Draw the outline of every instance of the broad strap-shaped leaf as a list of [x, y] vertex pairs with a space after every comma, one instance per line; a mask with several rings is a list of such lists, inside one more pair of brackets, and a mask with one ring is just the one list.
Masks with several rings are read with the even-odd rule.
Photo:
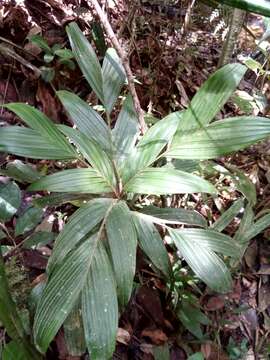
[[196, 128], [203, 128], [211, 122], [227, 101], [235, 90], [241, 80], [247, 69], [246, 67], [240, 64], [228, 64], [215, 72], [201, 87], [193, 98], [187, 110], [183, 113], [182, 120], [178, 127], [178, 130], [173, 141], [173, 144], [178, 141], [178, 137], [181, 137], [181, 133]]
[[10, 126], [6, 127], [0, 127], [0, 151], [9, 153], [20, 156], [25, 157], [36, 159], [60, 160], [66, 160], [73, 159], [77, 158], [77, 154], [73, 151], [70, 151], [58, 145], [58, 143], [49, 141], [48, 139], [40, 135], [37, 131], [27, 128], [16, 126]]
[[242, 210], [244, 206], [244, 202], [243, 199], [239, 199], [236, 201], [225, 211], [223, 213], [212, 225], [211, 228], [215, 230], [220, 232], [224, 230], [233, 220], [238, 213]]
[[141, 139], [132, 153], [128, 156], [126, 160], [123, 164], [122, 171], [123, 181], [124, 183], [142, 169], [146, 168], [150, 165], [156, 160], [160, 153], [172, 138], [178, 126], [181, 121], [182, 112], [174, 112], [167, 116], [163, 119], [159, 121], [153, 126], [149, 128], [145, 135]]
[[211, 250], [207, 247], [198, 241], [194, 241], [189, 237], [183, 236], [185, 235], [177, 230], [171, 229], [170, 228], [169, 232], [178, 249], [188, 264], [197, 276], [206, 283], [209, 287], [215, 291], [225, 293], [230, 291], [232, 285], [232, 281], [230, 273], [223, 261]]
[[31, 166], [19, 160], [13, 160], [15, 161], [11, 161], [6, 165], [6, 169], [0, 169], [0, 175], [8, 176], [8, 177], [12, 178], [17, 181], [24, 183], [31, 183], [39, 179], [42, 175], [41, 173], [40, 173]]
[[76, 157], [74, 153], [74, 149], [68, 141], [64, 136], [58, 129], [56, 125], [44, 114], [38, 110], [31, 106], [23, 103], [11, 103], [5, 106], [6, 108], [12, 111], [20, 118], [31, 128], [36, 131], [45, 139], [49, 142], [53, 144], [57, 144], [57, 146], [65, 151], [74, 157]]
[[158, 231], [154, 225], [148, 217], [136, 212], [132, 212], [135, 226], [139, 243], [141, 248], [151, 261], [158, 269], [162, 271], [164, 275], [169, 279], [172, 273], [172, 272], [167, 251], [165, 247], [162, 239]]
[[141, 212], [146, 215], [152, 217], [152, 221], [157, 224], [180, 224], [193, 225], [203, 227], [207, 227], [207, 222], [205, 218], [201, 214], [196, 211], [192, 210], [188, 210], [180, 208], [161, 208], [154, 206], [147, 206], [142, 209]]
[[116, 186], [116, 181], [112, 162], [105, 151], [101, 148], [99, 144], [92, 139], [89, 138], [82, 133], [70, 127], [62, 126], [61, 129], [64, 133], [67, 136], [74, 142], [76, 146], [85, 159], [89, 160], [88, 161], [98, 173], [110, 187], [114, 190]]
[[209, 193], [216, 193], [215, 187], [207, 181], [197, 176], [183, 172], [179, 170], [163, 168], [147, 168], [136, 175], [130, 180], [125, 184], [124, 189], [128, 192], [138, 193], [145, 194], [151, 194], [160, 195], [165, 194], [188, 193], [204, 192]]
[[100, 241], [97, 246], [95, 254], [92, 261], [91, 267], [87, 276], [86, 283], [82, 292], [82, 313], [86, 343], [92, 360], [98, 360], [102, 359], [107, 360], [111, 359], [115, 346], [118, 323], [118, 306], [115, 279], [109, 258], [102, 243]]
[[268, 0], [216, 0], [219, 2], [218, 3], [238, 8], [251, 12], [252, 12], [263, 15], [263, 16], [270, 17], [270, 5]]
[[91, 87], [103, 104], [104, 104], [104, 99], [102, 83], [102, 73], [100, 64], [95, 52], [90, 43], [86, 38], [76, 23], [73, 22], [68, 25], [66, 29], [69, 39], [74, 55], [83, 74]]
[[126, 305], [129, 300], [132, 290], [134, 274], [135, 274], [136, 256], [136, 251], [137, 241], [135, 228], [132, 219], [131, 213], [127, 206], [124, 202], [120, 201], [114, 205], [107, 218], [106, 225], [106, 230], [115, 274], [118, 290], [118, 296], [121, 307], [122, 306]]
[[243, 242], [247, 243], [250, 240], [259, 234], [270, 226], [270, 214], [267, 214], [257, 220], [253, 225], [253, 226], [248, 229], [244, 236]]
[[253, 211], [252, 206], [249, 204], [245, 207], [244, 214], [241, 220], [239, 227], [234, 236], [233, 239], [236, 242], [243, 245], [248, 243], [250, 239], [248, 239], [246, 235], [249, 230], [253, 228], [254, 223], [254, 219], [255, 215]]
[[33, 328], [35, 341], [40, 351], [44, 353], [76, 303], [83, 287], [84, 286], [94, 253], [96, 249], [96, 234], [85, 241], [74, 251], [67, 256], [61, 265], [57, 267], [50, 277], [48, 283], [44, 289], [36, 311]]
[[168, 151], [163, 155], [167, 157], [182, 159], [196, 159], [200, 160], [211, 159], [225, 155], [242, 149], [260, 140], [262, 140], [270, 136], [270, 122], [268, 118], [256, 117], [248, 117], [242, 116], [218, 121], [202, 129], [197, 129], [181, 135], [181, 137], [177, 137]]
[[116, 101], [118, 97], [122, 87], [125, 81], [126, 76], [120, 60], [114, 48], [108, 48], [105, 55], [103, 62], [102, 69], [103, 89], [104, 103], [106, 110], [109, 114], [111, 112]]
[[237, 259], [240, 255], [240, 247], [232, 238], [227, 235], [221, 233], [210, 229], [201, 229], [189, 228], [187, 229], [177, 229], [177, 233], [187, 241], [193, 242], [196, 248], [196, 244], [212, 251], [220, 253], [226, 256], [229, 256]]
[[125, 100], [122, 107], [117, 119], [114, 129], [112, 131], [112, 136], [113, 142], [115, 149], [115, 153], [114, 157], [119, 168], [129, 154], [130, 155], [134, 149], [137, 138], [139, 134], [139, 125], [137, 115], [134, 109], [132, 98], [130, 95]]
[[74, 123], [78, 129], [88, 137], [97, 141], [103, 149], [110, 149], [111, 145], [110, 138], [110, 131], [108, 127], [100, 115], [94, 110], [84, 101], [76, 95], [67, 91], [63, 90], [56, 93]]
[[94, 169], [88, 168], [82, 168], [80, 169], [74, 169], [64, 170], [54, 174], [46, 176], [35, 182], [28, 187], [28, 191], [34, 191], [45, 190], [55, 192], [63, 192], [86, 193], [107, 193], [112, 192], [111, 188], [108, 184]]
[[99, 199], [95, 199], [90, 201], [85, 205], [78, 209], [69, 219], [67, 223], [56, 239], [54, 246], [53, 252], [49, 260], [48, 267], [49, 274], [53, 269], [54, 267], [62, 261], [69, 252], [75, 248], [78, 244], [94, 227], [100, 223], [110, 209], [113, 203], [112, 199], [101, 198]]

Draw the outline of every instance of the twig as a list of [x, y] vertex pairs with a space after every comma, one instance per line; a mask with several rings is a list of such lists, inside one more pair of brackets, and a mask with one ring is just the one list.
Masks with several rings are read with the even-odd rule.
[[138, 115], [138, 120], [140, 124], [141, 132], [144, 134], [147, 129], [147, 126], [144, 119], [144, 114], [142, 109], [140, 103], [136, 90], [135, 86], [134, 79], [129, 63], [128, 57], [124, 50], [121, 46], [108, 20], [106, 15], [101, 8], [97, 0], [90, 0], [95, 9], [102, 24], [108, 37], [115, 48], [118, 54], [118, 55], [121, 60], [126, 73], [127, 78], [130, 92], [132, 97], [135, 110]]

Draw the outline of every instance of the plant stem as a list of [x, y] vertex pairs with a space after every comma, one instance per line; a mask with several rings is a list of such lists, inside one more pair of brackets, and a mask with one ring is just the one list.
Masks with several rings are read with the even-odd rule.
[[119, 41], [116, 36], [107, 18], [107, 16], [101, 8], [97, 0], [90, 0], [95, 9], [108, 37], [115, 48], [117, 52], [119, 57], [121, 60], [126, 73], [127, 78], [130, 92], [132, 97], [135, 110], [138, 115], [138, 120], [140, 124], [140, 128], [143, 135], [146, 132], [147, 128], [144, 118], [144, 114], [142, 109], [140, 103], [136, 90], [134, 81], [134, 77], [131, 70], [127, 54], [121, 46]]

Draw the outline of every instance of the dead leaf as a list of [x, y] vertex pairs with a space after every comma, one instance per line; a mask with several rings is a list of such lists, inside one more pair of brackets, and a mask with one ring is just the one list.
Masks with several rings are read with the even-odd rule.
[[129, 332], [126, 330], [122, 328], [118, 328], [117, 333], [117, 342], [119, 342], [126, 345], [129, 343], [131, 338]]
[[270, 287], [268, 283], [263, 285], [259, 288], [258, 295], [258, 310], [262, 312], [263, 311], [265, 311], [270, 305]]
[[223, 296], [212, 296], [207, 302], [204, 308], [208, 311], [214, 311], [222, 309], [225, 305], [224, 300], [222, 297]]
[[201, 345], [201, 351], [203, 354], [205, 358], [205, 360], [229, 360], [229, 358], [227, 354], [214, 343], [210, 342], [206, 343]]
[[153, 343], [153, 344], [157, 345], [161, 345], [167, 342], [168, 338], [164, 332], [162, 330], [158, 329], [146, 329], [142, 331], [141, 335], [142, 337], [146, 337], [150, 338]]
[[56, 122], [59, 122], [59, 114], [61, 110], [61, 107], [55, 96], [50, 93], [50, 88], [49, 90], [48, 85], [44, 84], [44, 82], [40, 81], [38, 83], [38, 88], [37, 93], [36, 95], [38, 100], [42, 105], [42, 110], [48, 117]]

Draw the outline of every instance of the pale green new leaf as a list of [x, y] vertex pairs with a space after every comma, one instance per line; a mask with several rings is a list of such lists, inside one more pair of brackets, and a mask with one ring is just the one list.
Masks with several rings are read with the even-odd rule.
[[229, 271], [223, 261], [211, 250], [198, 242], [186, 237], [177, 230], [171, 229], [170, 228], [169, 232], [178, 249], [188, 264], [197, 276], [206, 283], [209, 287], [215, 291], [223, 293], [229, 292], [231, 290], [232, 282], [231, 276]]
[[130, 180], [126, 183], [124, 187], [125, 191], [135, 193], [160, 195], [165, 194], [188, 193], [204, 192], [209, 193], [216, 193], [215, 187], [207, 181], [197, 176], [183, 172], [179, 170], [164, 168], [147, 168], [136, 175]]
[[46, 352], [50, 343], [53, 339], [77, 301], [86, 279], [90, 265], [91, 260], [96, 247], [95, 236], [87, 240], [68, 256], [65, 259], [61, 265], [57, 267], [50, 277], [48, 283], [43, 291], [42, 296], [38, 304], [33, 325], [35, 343], [36, 343], [41, 352]]
[[180, 208], [161, 208], [154, 206], [142, 207], [144, 208], [140, 211], [144, 214], [153, 218], [152, 222], [159, 224], [182, 224], [193, 225], [203, 227], [207, 227], [207, 222], [205, 218], [199, 213], [193, 210], [188, 210]]
[[102, 69], [103, 89], [104, 99], [104, 104], [108, 114], [111, 112], [116, 101], [118, 97], [122, 87], [125, 81], [126, 76], [120, 60], [114, 48], [108, 48], [105, 55], [103, 62]]
[[37, 131], [27, 128], [16, 126], [9, 126], [0, 128], [0, 152], [5, 152], [20, 156], [25, 157], [36, 159], [63, 160], [75, 159], [77, 155], [74, 151], [70, 151], [60, 146], [55, 142], [52, 142], [40, 135]]
[[211, 227], [215, 230], [220, 232], [224, 230], [233, 220], [235, 217], [240, 211], [244, 207], [244, 203], [243, 199], [238, 199], [238, 200], [234, 202], [232, 206], [228, 209], [213, 223]]
[[65, 257], [94, 227], [100, 223], [105, 216], [108, 210], [112, 206], [113, 200], [111, 199], [101, 198], [92, 200], [77, 210], [69, 219], [67, 223], [56, 239], [53, 252], [49, 260], [48, 267], [50, 273], [55, 266], [60, 263]]
[[130, 210], [124, 202], [120, 201], [114, 205], [108, 216], [106, 223], [106, 229], [115, 275], [118, 291], [118, 297], [121, 306], [125, 306], [129, 300], [131, 294], [136, 262], [136, 253], [137, 241], [135, 228], [132, 220], [132, 216]]
[[201, 87], [193, 98], [187, 110], [183, 114], [181, 123], [179, 124], [177, 133], [173, 141], [173, 145], [178, 141], [178, 137], [181, 137], [181, 133], [196, 128], [202, 128], [209, 124], [224, 105], [230, 97], [237, 87], [247, 69], [246, 67], [240, 64], [228, 64], [215, 72]]
[[248, 117], [242, 116], [218, 121], [202, 129], [198, 129], [183, 134], [179, 137], [176, 137], [170, 149], [163, 155], [167, 157], [182, 159], [196, 159], [200, 160], [216, 158], [244, 148], [254, 143], [264, 139], [270, 136], [270, 122], [268, 118], [256, 117]]
[[74, 142], [79, 151], [88, 161], [98, 173], [111, 188], [113, 192], [116, 186], [116, 181], [114, 173], [114, 170], [112, 162], [106, 152], [101, 148], [99, 144], [92, 139], [89, 138], [82, 133], [70, 127], [62, 126], [60, 131], [63, 131], [65, 135], [69, 137], [72, 142]]
[[110, 149], [111, 146], [110, 141], [110, 131], [108, 127], [100, 115], [95, 111], [84, 101], [76, 95], [67, 91], [63, 90], [56, 93], [74, 123], [80, 131], [88, 137], [97, 141], [103, 149]]
[[154, 225], [151, 221], [148, 216], [135, 212], [133, 212], [133, 219], [135, 226], [139, 243], [141, 248], [151, 261], [158, 269], [162, 271], [167, 278], [170, 278], [171, 274], [171, 268], [167, 251], [165, 247], [162, 239], [158, 231]]
[[82, 294], [82, 313], [86, 343], [90, 354], [91, 360], [107, 360], [111, 359], [115, 348], [116, 336], [118, 324], [118, 307], [115, 281], [109, 258], [102, 243], [100, 241], [97, 246]]
[[131, 96], [128, 96], [125, 100], [122, 107], [117, 119], [114, 129], [112, 131], [112, 138], [115, 149], [115, 153], [114, 157], [119, 168], [129, 154], [130, 155], [134, 149], [137, 138], [139, 134], [139, 125], [137, 115], [134, 110], [133, 104]]
[[58, 129], [54, 123], [44, 114], [38, 110], [31, 106], [23, 103], [11, 103], [4, 106], [12, 111], [19, 117], [31, 128], [39, 133], [44, 139], [53, 144], [57, 144], [57, 146], [64, 151], [71, 154], [71, 156], [76, 157], [74, 153], [74, 149], [68, 141]]
[[176, 112], [170, 114], [163, 119], [159, 121], [153, 126], [149, 128], [145, 135], [141, 139], [134, 150], [127, 158], [124, 162], [122, 169], [123, 181], [124, 183], [133, 176], [139, 171], [147, 167], [153, 163], [167, 144], [172, 138], [178, 126], [181, 121], [182, 112]]
[[66, 28], [69, 39], [74, 55], [83, 74], [91, 87], [101, 101], [104, 104], [104, 97], [102, 83], [102, 73], [100, 64], [94, 50], [89, 42], [84, 35], [75, 22], [71, 22]]
[[112, 192], [111, 188], [108, 184], [94, 169], [88, 168], [81, 168], [79, 169], [74, 169], [64, 170], [54, 174], [46, 176], [35, 182], [28, 187], [28, 191], [34, 191], [45, 190], [55, 192], [62, 192], [85, 193], [105, 193]]

